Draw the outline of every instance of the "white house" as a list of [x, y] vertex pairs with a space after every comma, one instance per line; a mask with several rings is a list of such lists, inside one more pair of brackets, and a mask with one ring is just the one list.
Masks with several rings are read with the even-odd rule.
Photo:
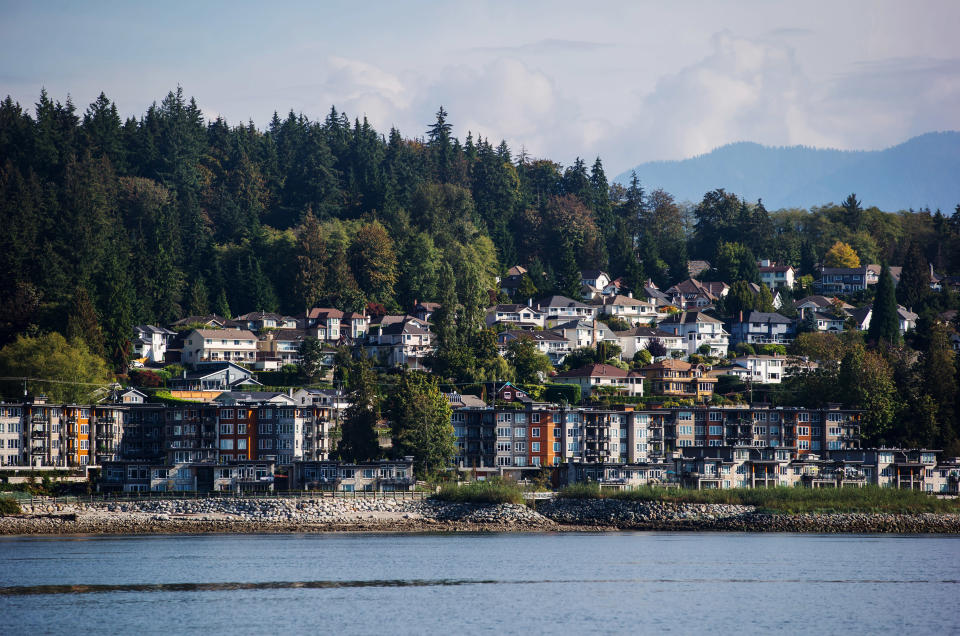
[[663, 344], [667, 350], [667, 355], [674, 351], [686, 352], [685, 340], [676, 334], [653, 328], [638, 326], [626, 331], [615, 332], [621, 346], [623, 359], [630, 360], [639, 351], [646, 349], [650, 342], [656, 340]]
[[650, 322], [658, 317], [656, 306], [652, 303], [633, 298], [632, 293], [627, 296], [618, 295], [612, 296], [603, 296], [595, 299], [592, 304], [597, 307], [598, 314], [610, 315], [627, 321], [633, 324]]
[[687, 344], [687, 351], [688, 355], [697, 353], [699, 348], [704, 345], [709, 346], [711, 356], [721, 357], [727, 354], [729, 343], [729, 335], [723, 328], [723, 322], [700, 311], [684, 311], [673, 314], [660, 324], [660, 329], [674, 334], [683, 337]]
[[586, 319], [592, 319], [596, 314], [596, 308], [578, 301], [559, 295], [554, 295], [536, 301], [533, 305], [539, 310], [546, 315], [547, 321], [564, 321]]
[[752, 311], [744, 319], [733, 323], [731, 327], [731, 335], [734, 343], [764, 344], [786, 344], [792, 341], [794, 334], [794, 324], [792, 320], [777, 313]]
[[548, 356], [553, 364], [560, 364], [571, 349], [570, 344], [564, 336], [553, 331], [545, 330], [509, 330], [497, 334], [498, 346], [501, 355], [506, 355], [509, 343], [519, 339], [529, 339], [540, 352]]
[[488, 327], [498, 324], [516, 325], [523, 328], [544, 327], [546, 322], [546, 315], [539, 310], [524, 304], [499, 304], [487, 309], [485, 320]]
[[556, 326], [551, 330], [561, 335], [568, 342], [571, 349], [595, 347], [597, 343], [606, 341], [619, 344], [619, 340], [615, 333], [603, 323], [598, 321], [574, 320]]
[[434, 351], [433, 335], [429, 330], [429, 324], [412, 317], [403, 320], [382, 322], [371, 326], [364, 346], [370, 356], [379, 359], [387, 366], [400, 367], [406, 366], [413, 369], [424, 369], [424, 359]]
[[567, 384], [575, 384], [581, 387], [582, 397], [587, 397], [596, 389], [602, 387], [610, 387], [631, 396], [643, 396], [643, 375], [635, 371], [627, 371], [609, 364], [591, 364], [580, 368], [556, 374], [553, 378], [555, 382]]
[[[873, 311], [873, 302], [863, 307], [856, 309], [851, 312], [851, 316], [856, 323], [858, 330], [864, 331], [868, 330], [871, 322]], [[900, 333], [904, 334], [908, 331], [916, 328], [916, 321], [919, 315], [898, 304], [898, 322]]]
[[139, 325], [134, 327], [134, 337], [132, 343], [134, 359], [145, 359], [150, 362], [157, 363], [163, 363], [168, 344], [172, 338], [176, 336], [176, 332], [163, 328], [150, 325]]
[[182, 360], [188, 364], [196, 364], [210, 362], [233, 362], [253, 365], [256, 360], [257, 344], [257, 338], [251, 331], [243, 329], [193, 329], [184, 338]]
[[780, 288], [793, 289], [796, 275], [796, 271], [791, 265], [780, 265], [767, 259], [759, 260], [758, 266], [761, 282], [765, 284], [772, 290]]
[[746, 373], [741, 376], [744, 380], [749, 380], [756, 383], [769, 384], [779, 384], [786, 374], [786, 358], [782, 356], [756, 355], [735, 357], [733, 364], [744, 369]]

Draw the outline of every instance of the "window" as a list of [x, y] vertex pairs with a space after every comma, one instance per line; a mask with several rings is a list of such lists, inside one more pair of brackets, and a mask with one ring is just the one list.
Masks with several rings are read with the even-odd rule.
[[709, 420], [713, 422], [717, 422], [722, 421], [722, 412], [718, 411], [711, 411], [709, 414]]
[[809, 442], [805, 440], [802, 440], [798, 441], [798, 449], [803, 450], [808, 450], [809, 448]]
[[809, 422], [810, 417], [810, 413], [801, 413], [799, 414], [798, 415], [798, 421], [801, 422]]
[[809, 427], [803, 426], [798, 426], [797, 429], [797, 435], [800, 436], [805, 436], [809, 435]]
[[561, 451], [560, 442], [553, 442], [553, 449], [554, 453], [560, 453]]
[[497, 436], [500, 437], [510, 437], [511, 433], [511, 428], [501, 427], [497, 429]]
[[234, 447], [234, 441], [231, 439], [220, 439], [220, 450], [232, 450]]
[[539, 438], [540, 436], [540, 428], [538, 427], [532, 427], [531, 430], [530, 436], [533, 438]]
[[540, 415], [539, 413], [535, 413], [531, 415], [531, 422], [534, 423], [539, 423], [540, 421]]
[[244, 423], [238, 423], [237, 426], [237, 434], [241, 435], [245, 435], [247, 432], [247, 425]]
[[247, 448], [247, 440], [245, 439], [239, 439], [238, 438], [236, 448], [239, 450], [246, 450]]
[[233, 434], [233, 425], [229, 423], [220, 423], [220, 435], [229, 435]]
[[538, 453], [540, 452], [540, 442], [532, 442], [531, 445], [531, 452]]
[[709, 434], [712, 436], [718, 436], [722, 435], [722, 431], [723, 427], [719, 425], [710, 425], [709, 428]]
[[524, 427], [519, 427], [514, 429], [514, 437], [522, 438], [526, 438], [526, 433], [527, 429]]
[[273, 448], [273, 440], [269, 439], [259, 439], [259, 448], [265, 450], [269, 450]]
[[514, 452], [526, 452], [526, 442], [515, 442], [514, 447]]
[[233, 409], [225, 409], [221, 411], [221, 417], [224, 418], [229, 419], [233, 419], [234, 417], [234, 413]]
[[497, 452], [511, 452], [511, 444], [508, 440], [507, 442], [497, 442]]

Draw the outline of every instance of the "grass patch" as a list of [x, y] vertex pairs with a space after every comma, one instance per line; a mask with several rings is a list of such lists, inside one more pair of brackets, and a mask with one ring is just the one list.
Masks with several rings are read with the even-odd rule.
[[825, 488], [819, 489], [780, 487], [774, 488], [699, 490], [640, 487], [635, 489], [612, 492], [608, 496], [614, 499], [629, 501], [656, 501], [742, 505], [756, 506], [760, 511], [783, 514], [830, 513], [960, 513], [960, 499], [939, 499], [925, 492], [868, 486], [863, 488]]
[[501, 503], [524, 504], [524, 498], [520, 489], [514, 484], [494, 479], [474, 482], [461, 485], [453, 484], [445, 484], [441, 486], [439, 492], [432, 498], [443, 501], [463, 503], [501, 504]]
[[21, 514], [22, 510], [18, 501], [10, 497], [0, 497], [0, 516], [12, 515], [17, 514]]

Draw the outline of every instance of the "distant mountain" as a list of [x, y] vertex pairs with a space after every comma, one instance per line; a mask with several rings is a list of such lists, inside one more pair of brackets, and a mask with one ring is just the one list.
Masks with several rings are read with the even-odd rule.
[[[685, 160], [648, 162], [637, 166], [635, 170], [645, 190], [661, 188], [673, 194], [676, 199], [697, 202], [710, 190], [723, 188], [751, 201], [761, 198], [769, 210], [791, 207], [807, 208], [832, 202], [839, 203], [853, 191], [866, 207], [874, 206], [886, 211], [924, 208], [938, 209], [949, 216], [960, 202], [960, 131], [926, 133], [893, 147], [877, 151], [846, 151], [801, 147], [768, 147], [749, 142], [734, 143], [720, 147], [707, 154]], [[629, 184], [631, 170], [616, 177], [617, 182]]]

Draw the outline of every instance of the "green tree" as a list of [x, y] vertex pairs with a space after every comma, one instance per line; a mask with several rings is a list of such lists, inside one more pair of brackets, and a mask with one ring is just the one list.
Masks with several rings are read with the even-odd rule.
[[955, 353], [951, 348], [947, 328], [943, 323], [936, 322], [932, 325], [928, 351], [922, 356], [921, 373], [923, 392], [928, 395], [936, 406], [937, 418], [940, 424], [937, 439], [933, 440], [940, 448], [945, 448], [956, 442], [958, 435], [956, 416], [957, 417], [958, 386]]
[[456, 452], [454, 432], [451, 422], [452, 411], [448, 401], [439, 388], [437, 379], [421, 372], [408, 372], [400, 375], [396, 388], [388, 404], [387, 414], [391, 422], [394, 452], [399, 456], [412, 455], [414, 459], [415, 472], [420, 475], [430, 475], [449, 466]]
[[924, 301], [930, 294], [930, 280], [929, 265], [916, 241], [911, 241], [906, 249], [902, 272], [896, 287], [896, 297], [898, 302], [909, 309], [919, 309]]
[[191, 284], [187, 311], [189, 315], [201, 316], [209, 314], [209, 293], [205, 282], [203, 276], [197, 276]]
[[878, 343], [884, 342], [891, 345], [896, 345], [900, 343], [899, 318], [893, 280], [888, 267], [884, 261], [881, 266], [881, 273], [876, 288], [876, 293], [873, 305], [873, 311], [868, 332], [868, 339], [873, 342]]
[[378, 458], [381, 454], [378, 439], [377, 429], [380, 419], [380, 398], [375, 374], [368, 359], [362, 358], [351, 363], [347, 377], [347, 386], [350, 405], [345, 412], [337, 451], [340, 459], [346, 461], [365, 461]]
[[865, 441], [871, 444], [881, 443], [889, 439], [894, 416], [898, 406], [891, 368], [884, 358], [874, 351], [866, 351], [862, 345], [856, 344], [848, 349], [842, 360], [839, 372], [837, 397], [852, 407], [865, 409], [862, 417], [861, 432]]
[[580, 292], [582, 281], [580, 270], [577, 264], [572, 247], [568, 244], [565, 244], [560, 247], [560, 266], [557, 272], [557, 288], [559, 293], [575, 300], [580, 298]]
[[305, 337], [302, 341], [298, 349], [300, 375], [311, 383], [322, 377], [325, 372], [323, 363], [325, 358], [322, 344], [317, 338], [309, 337]]
[[521, 383], [538, 383], [542, 381], [541, 375], [546, 376], [553, 368], [548, 356], [540, 352], [532, 338], [521, 337], [513, 340], [509, 343], [507, 350], [507, 357], [515, 369], [517, 381]]
[[[21, 335], [13, 342], [0, 349], [0, 376], [11, 378], [32, 378], [39, 379], [28, 382], [28, 387], [32, 394], [45, 394], [51, 402], [74, 403], [90, 402], [95, 391], [106, 386], [110, 381], [110, 373], [103, 359], [93, 354], [82, 340], [67, 341], [61, 334], [54, 332], [33, 337]], [[9, 394], [19, 388], [21, 382], [15, 382], [7, 388]]]
[[320, 224], [312, 212], [308, 212], [298, 232], [298, 253], [296, 257], [297, 264], [295, 284], [296, 294], [306, 309], [317, 306], [324, 295], [326, 280], [326, 245]]
[[104, 346], [104, 337], [95, 308], [85, 287], [78, 287], [74, 296], [74, 310], [68, 318], [67, 336], [71, 342], [79, 340], [85, 343], [92, 354], [101, 358], [105, 355]]
[[370, 300], [387, 304], [394, 303], [394, 286], [397, 280], [397, 260], [392, 239], [382, 224], [378, 220], [364, 225], [359, 229], [349, 250], [349, 257], [352, 270], [360, 288]]

